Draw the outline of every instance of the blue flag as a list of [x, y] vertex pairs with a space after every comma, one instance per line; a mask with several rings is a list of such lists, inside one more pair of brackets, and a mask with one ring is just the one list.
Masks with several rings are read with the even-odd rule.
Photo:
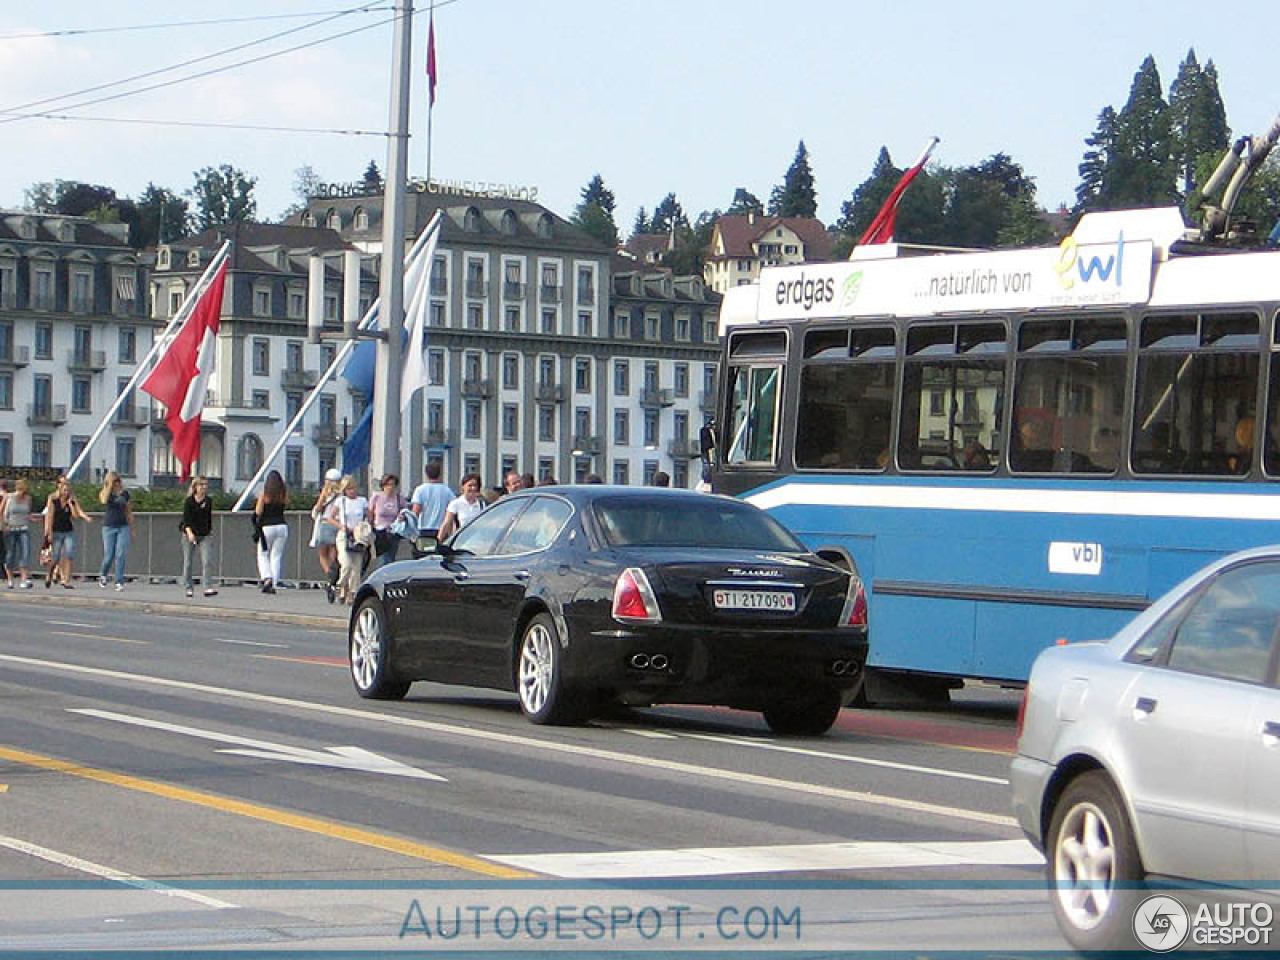
[[365, 412], [343, 446], [343, 473], [353, 475], [371, 462], [371, 430], [373, 410], [373, 394], [376, 363], [376, 343], [371, 340], [363, 340], [356, 345], [343, 370], [342, 377], [350, 384], [351, 388], [364, 396], [366, 404]]

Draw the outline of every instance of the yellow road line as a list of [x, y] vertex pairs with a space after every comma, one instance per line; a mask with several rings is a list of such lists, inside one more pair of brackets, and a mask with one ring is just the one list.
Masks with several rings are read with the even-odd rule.
[[370, 831], [252, 803], [85, 766], [0, 745], [0, 759], [162, 797], [324, 836], [501, 879], [531, 878], [535, 874], [494, 864], [478, 858]]
[[79, 638], [109, 640], [122, 643], [145, 644], [149, 644], [150, 641], [121, 637], [64, 631], [50, 631], [51, 635]]

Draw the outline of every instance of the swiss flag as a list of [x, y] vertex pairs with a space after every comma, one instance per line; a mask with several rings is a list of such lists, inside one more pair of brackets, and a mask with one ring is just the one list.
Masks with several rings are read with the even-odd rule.
[[429, 96], [429, 105], [433, 107], [436, 100], [437, 70], [434, 30], [433, 10], [429, 20], [429, 27], [427, 61], [427, 69]]
[[180, 482], [188, 481], [192, 467], [199, 459], [201, 443], [201, 416], [209, 378], [213, 370], [227, 265], [224, 261], [165, 353], [140, 388], [165, 405], [167, 412], [166, 423], [172, 435], [172, 453], [181, 466]]
[[919, 175], [939, 141], [938, 137], [933, 137], [915, 164], [903, 173], [901, 177], [858, 242], [859, 245], [888, 243], [892, 241], [895, 227], [898, 207], [906, 190], [913, 180]]

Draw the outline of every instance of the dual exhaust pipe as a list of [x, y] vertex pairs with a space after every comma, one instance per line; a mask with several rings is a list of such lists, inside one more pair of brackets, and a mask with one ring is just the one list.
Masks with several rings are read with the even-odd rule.
[[856, 676], [861, 669], [859, 660], [836, 660], [831, 662], [829, 669], [832, 675], [837, 676]]
[[629, 660], [629, 665], [634, 669], [640, 670], [665, 671], [670, 665], [668, 655], [661, 653], [650, 654], [644, 653], [634, 653]]

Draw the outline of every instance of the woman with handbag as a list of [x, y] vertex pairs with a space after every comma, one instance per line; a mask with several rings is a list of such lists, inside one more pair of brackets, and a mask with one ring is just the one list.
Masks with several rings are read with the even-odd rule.
[[194, 476], [191, 481], [188, 496], [184, 502], [181, 522], [183, 565], [182, 577], [186, 597], [193, 597], [193, 553], [199, 551], [204, 587], [203, 596], [210, 597], [217, 595], [218, 591], [213, 585], [212, 546], [212, 502], [208, 495], [208, 482], [204, 477]]
[[84, 512], [73, 492], [69, 480], [64, 474], [57, 478], [54, 492], [47, 501], [44, 513], [44, 534], [49, 552], [45, 583], [46, 590], [50, 587], [56, 574], [65, 589], [74, 589], [71, 580], [71, 567], [76, 547], [74, 520], [79, 519], [86, 523], [92, 522], [90, 517]]
[[333, 502], [325, 516], [325, 521], [337, 530], [337, 552], [340, 571], [338, 583], [339, 601], [345, 605], [352, 600], [359, 585], [362, 572], [367, 557], [366, 550], [358, 535], [361, 524], [367, 526], [368, 500], [359, 494], [355, 478], [349, 475], [340, 481], [343, 494]]
[[339, 572], [336, 542], [337, 528], [323, 520], [329, 508], [342, 492], [340, 484], [343, 475], [336, 469], [331, 468], [325, 474], [323, 486], [311, 510], [313, 521], [313, 529], [309, 546], [316, 550], [318, 560], [325, 576], [327, 601], [332, 604], [335, 599], [335, 590]]
[[399, 538], [393, 529], [401, 511], [407, 506], [407, 501], [399, 492], [399, 478], [393, 474], [388, 474], [383, 477], [380, 485], [381, 489], [371, 499], [368, 518], [373, 530], [374, 542], [374, 553], [380, 566], [388, 564], [395, 561], [399, 546]]
[[267, 475], [254, 507], [258, 528], [257, 560], [262, 593], [275, 594], [276, 585], [282, 578], [285, 549], [289, 532], [285, 517], [288, 495], [286, 486], [278, 470], [270, 470]]

